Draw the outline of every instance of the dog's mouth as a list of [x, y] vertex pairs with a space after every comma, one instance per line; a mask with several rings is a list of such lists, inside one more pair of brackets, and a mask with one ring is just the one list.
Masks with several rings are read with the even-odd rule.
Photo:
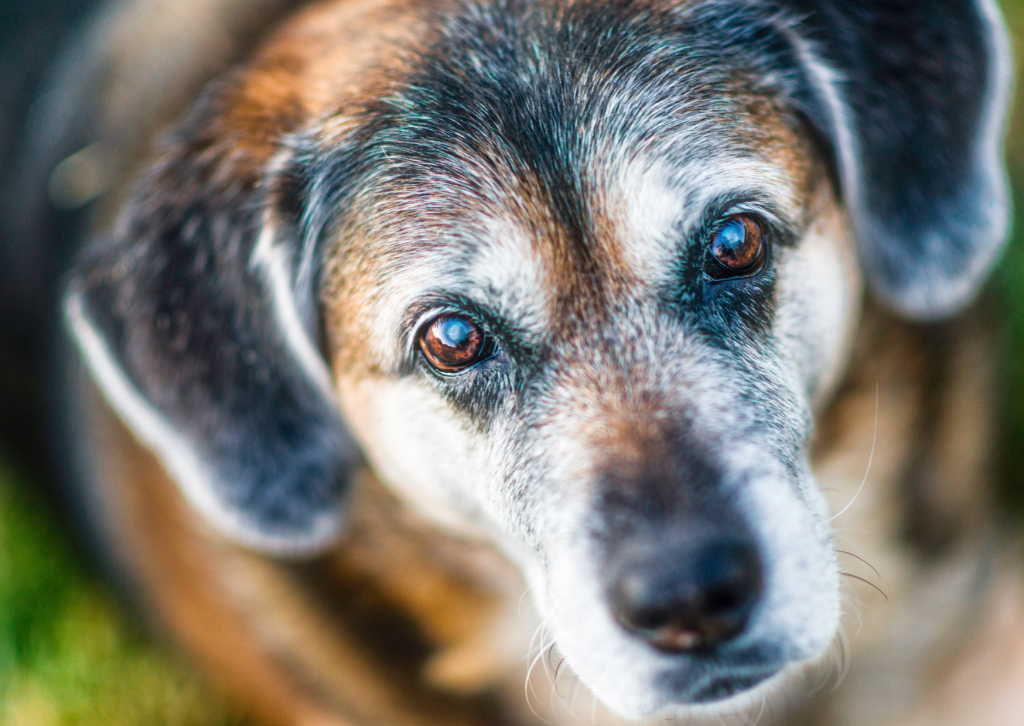
[[718, 704], [733, 698], [745, 695], [781, 673], [789, 665], [761, 648], [755, 646], [728, 657], [699, 656], [695, 659], [689, 658], [664, 672], [655, 682], [662, 692], [674, 694], [672, 701], [677, 706], [697, 706]]
[[825, 652], [838, 627], [839, 604], [830, 543], [813, 507], [807, 505], [784, 477], [761, 475], [742, 479], [743, 506], [727, 495], [706, 491], [702, 500], [673, 512], [611, 509], [611, 497], [601, 501], [600, 527], [582, 528], [583, 535], [563, 541], [548, 571], [546, 609], [559, 645], [573, 670], [611, 710], [627, 718], [644, 718], [663, 712], [715, 715], [760, 706], [759, 695], [782, 685]]
[[771, 669], [757, 674], [749, 674], [737, 676], [714, 678], [694, 691], [688, 699], [691, 704], [705, 704], [719, 702], [753, 689], [776, 674], [778, 669]]
[[[629, 556], [607, 575], [612, 584], [608, 590], [608, 602], [616, 628], [635, 645], [646, 651], [654, 664], [647, 677], [662, 704], [654, 712], [710, 709], [714, 714], [739, 707], [749, 695], [809, 654], [788, 652], [760, 621], [769, 596], [759, 556], [746, 541], [734, 538], [703, 540], [689, 558], [681, 556], [680, 547], [647, 548], [648, 554], [658, 552], [659, 558]], [[659, 563], [657, 567], [643, 566], [644, 561]], [[687, 547], [693, 550], [693, 538], [687, 538]]]
[[652, 648], [656, 663], [643, 679], [633, 680], [623, 670], [618, 677], [623, 681], [633, 681], [632, 693], [620, 691], [621, 685], [612, 689], [600, 688], [594, 692], [613, 710], [630, 719], [641, 719], [653, 716], [671, 718], [715, 718], [732, 713], [738, 714], [761, 707], [763, 696], [785, 688], [787, 675], [801, 672], [806, 659], [791, 659], [767, 642], [759, 642], [740, 646], [668, 652]]

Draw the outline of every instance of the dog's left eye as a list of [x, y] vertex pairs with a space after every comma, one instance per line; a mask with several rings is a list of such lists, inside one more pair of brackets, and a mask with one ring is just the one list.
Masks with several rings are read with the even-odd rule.
[[492, 354], [494, 346], [481, 328], [467, 318], [453, 314], [444, 314], [434, 319], [426, 325], [419, 337], [418, 345], [429, 365], [439, 372], [449, 374], [461, 372], [486, 359]]
[[750, 214], [737, 214], [728, 218], [715, 232], [707, 249], [707, 257], [705, 265], [705, 274], [715, 280], [753, 275], [764, 267], [767, 260], [767, 241], [760, 221]]

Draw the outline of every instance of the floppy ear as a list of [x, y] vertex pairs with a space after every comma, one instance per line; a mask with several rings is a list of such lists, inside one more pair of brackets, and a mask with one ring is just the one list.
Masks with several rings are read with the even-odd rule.
[[335, 407], [330, 373], [315, 345], [314, 254], [299, 248], [295, 209], [289, 209], [287, 185], [276, 178], [269, 158], [277, 151], [273, 144], [245, 138], [217, 116], [215, 105], [205, 101], [180, 131], [157, 166], [142, 180], [111, 235], [88, 248], [72, 275], [66, 298], [66, 319], [99, 388], [137, 437], [155, 452], [192, 504], [216, 527], [243, 544], [279, 555], [308, 555], [326, 548], [338, 535], [350, 469], [356, 464], [357, 453]]
[[876, 294], [905, 315], [928, 320], [951, 314], [969, 303], [1001, 249], [1006, 233], [1010, 208], [1002, 159], [1002, 137], [1010, 84], [1010, 57], [1004, 26], [993, 0], [925, 0], [902, 3], [889, 0], [782, 0], [798, 19], [787, 27], [808, 90], [804, 109], [833, 148], [845, 202], [851, 217], [867, 279]]

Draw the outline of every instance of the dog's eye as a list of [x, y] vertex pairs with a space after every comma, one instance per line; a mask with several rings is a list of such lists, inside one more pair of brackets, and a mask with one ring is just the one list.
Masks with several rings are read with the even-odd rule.
[[764, 265], [767, 259], [767, 246], [761, 224], [752, 215], [738, 214], [728, 218], [712, 237], [708, 250], [705, 272], [711, 278], [717, 280], [733, 277], [748, 276], [758, 272]]
[[419, 347], [427, 361], [433, 368], [442, 373], [457, 373], [479, 363], [491, 354], [493, 347], [485, 333], [474, 323], [464, 317], [452, 314], [445, 314], [436, 318], [426, 325], [419, 338]]

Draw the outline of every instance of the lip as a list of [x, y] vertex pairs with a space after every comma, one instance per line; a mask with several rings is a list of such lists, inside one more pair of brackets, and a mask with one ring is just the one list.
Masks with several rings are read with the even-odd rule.
[[768, 657], [763, 653], [752, 653], [744, 657], [724, 659], [705, 664], [703, 668], [692, 662], [669, 669], [658, 678], [658, 685], [665, 697], [666, 706], [685, 706], [709, 704], [723, 701], [750, 691], [777, 675], [791, 663]]
[[743, 675], [715, 677], [700, 686], [690, 694], [687, 702], [691, 704], [707, 704], [722, 701], [751, 690], [765, 682], [778, 673], [780, 669], [773, 668]]

